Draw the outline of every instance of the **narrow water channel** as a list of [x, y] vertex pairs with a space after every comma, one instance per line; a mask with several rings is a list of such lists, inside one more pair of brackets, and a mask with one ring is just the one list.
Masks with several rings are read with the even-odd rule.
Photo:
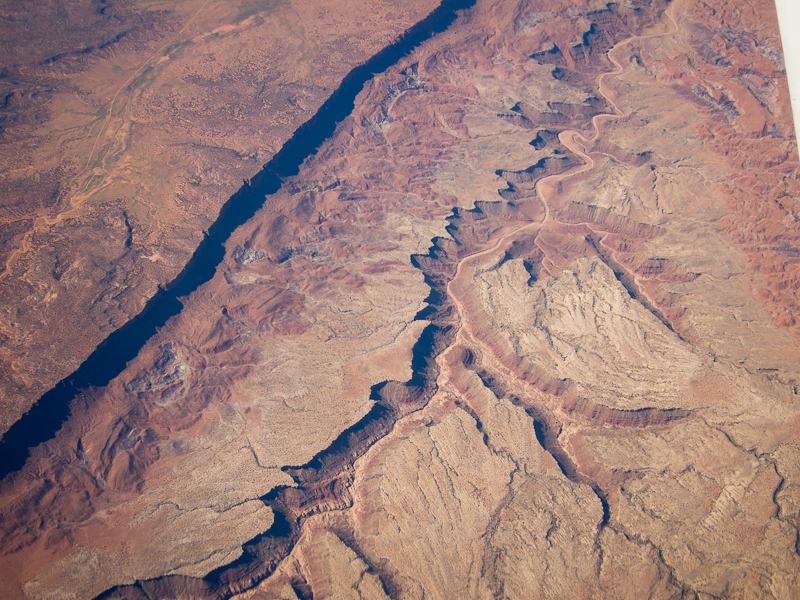
[[36, 404], [11, 427], [0, 442], [0, 479], [23, 467], [31, 448], [54, 437], [69, 415], [71, 401], [81, 392], [91, 387], [103, 387], [122, 372], [128, 362], [136, 356], [151, 336], [183, 308], [179, 298], [187, 295], [212, 278], [224, 255], [224, 244], [236, 228], [248, 221], [263, 204], [266, 196], [276, 193], [280, 189], [283, 179], [297, 174], [303, 161], [314, 153], [334, 132], [337, 125], [353, 111], [355, 98], [374, 75], [383, 72], [428, 38], [447, 29], [455, 19], [459, 10], [470, 8], [477, 0], [443, 0], [439, 7], [427, 17], [409, 29], [396, 41], [349, 73], [338, 88], [310, 120], [301, 126], [279, 151], [249, 183], [242, 186], [223, 206], [217, 220], [209, 227], [208, 232], [181, 273], [152, 297], [139, 314], [103, 341], [78, 369], [42, 396]]

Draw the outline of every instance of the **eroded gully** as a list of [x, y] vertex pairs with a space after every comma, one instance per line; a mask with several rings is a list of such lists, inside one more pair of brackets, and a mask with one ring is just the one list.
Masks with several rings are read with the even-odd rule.
[[[490, 259], [506, 252], [514, 242], [531, 233], [537, 234], [550, 223], [561, 223], [553, 217], [547, 198], [558, 182], [593, 169], [596, 165], [585, 147], [598, 138], [602, 121], [622, 117], [623, 113], [603, 89], [603, 78], [623, 72], [623, 66], [612, 54], [636, 40], [671, 35], [677, 28], [674, 19], [668, 15], [674, 27], [672, 31], [630, 37], [616, 44], [607, 54], [616, 69], [599, 75], [597, 81], [599, 91], [615, 111], [592, 117], [593, 135], [588, 140], [575, 130], [562, 131], [559, 137], [560, 142], [583, 160], [584, 164], [559, 174], [542, 178], [536, 183], [537, 195], [544, 208], [544, 218], [502, 233], [491, 247], [467, 255], [457, 262], [454, 273], [441, 291], [440, 304], [451, 304], [457, 313], [454, 319], [434, 319], [414, 348], [412, 366], [413, 378], [406, 383], [386, 382], [373, 387], [374, 408], [361, 421], [341, 434], [333, 444], [305, 465], [285, 468], [295, 481], [296, 486], [277, 488], [261, 499], [275, 512], [275, 523], [271, 529], [244, 544], [242, 556], [235, 562], [215, 570], [204, 578], [168, 576], [111, 589], [97, 598], [107, 600], [119, 598], [134, 599], [172, 598], [188, 594], [195, 598], [226, 598], [254, 587], [272, 573], [293, 548], [308, 517], [322, 511], [347, 509], [353, 504], [348, 490], [354, 479], [355, 461], [366, 454], [378, 441], [391, 435], [398, 423], [424, 408], [438, 389], [447, 389], [450, 372], [448, 361], [450, 353], [476, 347], [488, 365], [516, 390], [523, 393], [528, 385], [500, 361], [472, 326], [468, 308], [455, 289], [472, 278], [479, 267]], [[604, 504], [607, 519], [607, 506], [601, 490], [564, 464], [566, 453], [561, 449], [556, 436], [541, 440], [571, 480], [591, 485]], [[301, 597], [308, 592], [307, 581], [291, 581], [292, 586]], [[327, 497], [322, 489], [333, 491]]]

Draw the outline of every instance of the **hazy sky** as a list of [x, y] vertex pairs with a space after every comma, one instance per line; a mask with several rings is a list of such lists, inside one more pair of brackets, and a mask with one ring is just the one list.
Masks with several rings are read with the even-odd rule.
[[797, 121], [800, 117], [800, 0], [775, 0], [778, 12], [781, 35], [788, 78], [794, 118], [796, 135], [800, 146], [800, 128]]

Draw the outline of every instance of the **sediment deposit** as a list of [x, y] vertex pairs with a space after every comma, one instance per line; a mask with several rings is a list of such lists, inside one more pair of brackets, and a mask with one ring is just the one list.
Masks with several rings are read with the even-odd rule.
[[3, 593], [8, 598], [403, 598], [795, 598], [800, 590], [800, 400], [798, 396], [797, 255], [799, 163], [773, 6], [766, 0], [744, 5], [723, 0], [478, 2], [453, 24], [368, 83], [332, 137], [226, 243], [226, 255], [212, 279], [183, 300], [184, 306], [111, 383], [77, 397], [65, 427], [1, 484]]

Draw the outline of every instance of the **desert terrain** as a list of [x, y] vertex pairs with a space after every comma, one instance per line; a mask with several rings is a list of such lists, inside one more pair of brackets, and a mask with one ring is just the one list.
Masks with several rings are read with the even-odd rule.
[[[451, 23], [368, 80], [334, 133], [225, 241], [225, 252], [211, 279], [180, 299], [182, 306], [108, 385], [85, 390], [73, 399], [64, 426], [0, 483], [0, 596], [23, 599], [235, 598], [239, 600], [520, 598], [796, 598], [800, 592], [800, 303], [800, 166], [774, 5], [770, 0], [620, 0], [478, 0]], [[39, 380], [18, 348], [8, 354], [39, 391], [58, 379]], [[37, 246], [21, 235], [10, 268]], [[184, 215], [165, 210], [176, 222], [192, 229]], [[177, 163], [159, 184], [185, 171]], [[254, 145], [271, 138], [250, 130]], [[97, 204], [98, 219], [115, 213]], [[226, 177], [243, 177], [223, 164]]]
[[286, 0], [182, 1], [171, 2], [86, 0], [75, 2], [37, 2], [33, 7], [10, 0], [0, 5], [0, 165], [1, 212], [0, 263], [0, 433], [4, 433], [44, 392], [74, 371], [107, 335], [129, 321], [159, 289], [178, 275], [231, 195], [256, 173], [319, 108], [353, 67], [363, 63], [437, 6], [432, 0], [327, 0], [311, 3]]

